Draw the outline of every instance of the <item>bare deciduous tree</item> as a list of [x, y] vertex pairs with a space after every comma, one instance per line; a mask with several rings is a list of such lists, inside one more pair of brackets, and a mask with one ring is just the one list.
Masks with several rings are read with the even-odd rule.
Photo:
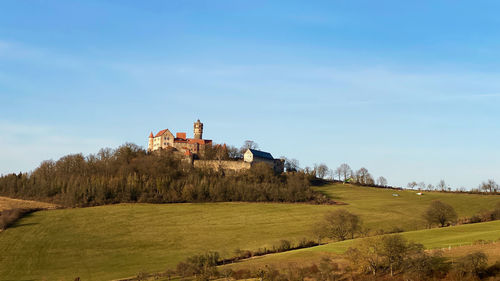
[[299, 170], [299, 161], [296, 159], [292, 159], [284, 157], [280, 157], [283, 159], [285, 159], [285, 161], [284, 166], [287, 172], [295, 172]]
[[259, 149], [259, 147], [257, 143], [251, 140], [246, 140], [241, 148], [242, 150], [251, 149]]
[[377, 180], [377, 185], [384, 187], [386, 187], [388, 183], [386, 178], [382, 176], [380, 176]]
[[414, 180], [413, 182], [409, 182], [407, 185], [408, 188], [410, 189], [414, 189], [417, 185], [417, 184]]
[[480, 186], [479, 185], [479, 190], [482, 190], [486, 192], [491, 192], [489, 193], [497, 192], [499, 189], [499, 185], [492, 179], [490, 179], [485, 182], [482, 182]]
[[366, 168], [362, 167], [357, 171], [356, 172], [355, 178], [357, 183], [364, 185], [369, 185], [374, 183], [372, 176], [370, 174]]
[[419, 189], [421, 190], [425, 189], [426, 185], [425, 182], [419, 182], [418, 185]]
[[327, 174], [327, 178], [330, 180], [335, 180], [335, 171], [333, 169], [329, 169]]
[[451, 205], [444, 203], [438, 200], [436, 200], [431, 202], [431, 204], [424, 214], [424, 218], [428, 221], [429, 225], [438, 224], [442, 227], [449, 223], [453, 222], [457, 219], [457, 215], [454, 209]]
[[348, 164], [344, 163], [338, 167], [339, 178], [341, 177], [344, 182], [348, 180], [352, 175], [352, 170]]
[[320, 164], [315, 164], [314, 169], [316, 173], [316, 177], [319, 178], [324, 179], [325, 177], [328, 173], [329, 169], [326, 164], [322, 163]]
[[334, 177], [336, 176], [339, 181], [341, 180], [342, 175], [342, 171], [341, 167], [339, 167], [335, 169], [333, 173]]
[[447, 186], [444, 180], [440, 180], [440, 182], [436, 185], [438, 186], [436, 186], [438, 190], [443, 191], [445, 191], [447, 187]]
[[233, 146], [227, 146], [228, 157], [231, 159], [239, 159], [243, 158], [243, 155], [240, 150]]
[[356, 233], [360, 231], [361, 227], [361, 222], [359, 216], [355, 215], [344, 209], [339, 209], [339, 210], [327, 212], [325, 215], [324, 220], [320, 222], [315, 226], [313, 230], [318, 237], [326, 237], [337, 240], [341, 241], [350, 238], [352, 239]]

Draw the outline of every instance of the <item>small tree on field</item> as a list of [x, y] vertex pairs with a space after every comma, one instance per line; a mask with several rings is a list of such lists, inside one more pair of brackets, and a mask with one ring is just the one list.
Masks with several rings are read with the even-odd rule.
[[319, 164], [320, 165], [315, 164], [314, 171], [315, 169], [316, 177], [322, 179], [323, 179], [327, 176], [329, 169], [327, 165], [323, 163]]
[[315, 226], [314, 231], [319, 238], [326, 237], [340, 241], [345, 240], [348, 238], [354, 238], [354, 236], [361, 228], [361, 222], [358, 216], [349, 212], [344, 209], [340, 209], [335, 211], [331, 211], [325, 214], [324, 220], [320, 222]]
[[210, 277], [217, 275], [217, 269], [216, 267], [220, 258], [219, 252], [208, 252], [204, 254], [188, 257], [186, 261], [177, 264], [177, 273], [185, 277], [190, 276], [196, 275], [198, 280], [209, 280]]
[[348, 249], [345, 254], [347, 258], [351, 263], [354, 268], [358, 268], [364, 271], [370, 272], [375, 276], [378, 270], [382, 265], [383, 261], [379, 253], [382, 251], [382, 240], [378, 237], [368, 237], [357, 242], [354, 247]]
[[420, 190], [424, 190], [426, 186], [425, 182], [421, 182], [417, 184], [419, 185], [418, 186]]
[[356, 182], [363, 185], [370, 185], [374, 184], [373, 178], [366, 168], [363, 167], [356, 171], [355, 176]]
[[381, 176], [377, 179], [377, 183], [379, 186], [386, 187], [388, 183], [386, 178], [382, 176]]
[[414, 189], [417, 185], [417, 184], [414, 180], [413, 182], [409, 182], [407, 185], [408, 188], [410, 189]]
[[438, 224], [442, 227], [449, 223], [453, 222], [457, 220], [457, 214], [452, 206], [442, 202], [438, 200], [434, 200], [424, 214], [424, 216], [430, 226], [434, 224]]
[[352, 175], [352, 170], [348, 164], [344, 163], [343, 162], [336, 170], [337, 175], [338, 173], [339, 179], [340, 180], [341, 178], [344, 182], [348, 180]]
[[404, 270], [405, 265], [409, 264], [414, 258], [424, 254], [424, 249], [423, 245], [409, 242], [401, 235], [387, 235], [385, 236], [371, 237], [363, 239], [354, 243], [354, 247], [349, 248], [346, 254], [347, 258], [351, 261], [353, 267], [358, 268], [376, 275], [379, 270], [386, 270], [390, 272], [391, 276], [397, 271]]
[[499, 186], [494, 180], [490, 179], [487, 181], [482, 183], [479, 187], [479, 189], [485, 191], [485, 192], [489, 192], [491, 193], [496, 192], [499, 190]]
[[447, 187], [447, 186], [444, 180], [440, 180], [440, 182], [436, 185], [438, 186], [436, 186], [438, 190], [443, 191], [445, 191]]
[[450, 273], [452, 280], [478, 280], [480, 275], [485, 272], [487, 266], [488, 258], [486, 254], [482, 252], [478, 251], [469, 254], [459, 259], [453, 269]]

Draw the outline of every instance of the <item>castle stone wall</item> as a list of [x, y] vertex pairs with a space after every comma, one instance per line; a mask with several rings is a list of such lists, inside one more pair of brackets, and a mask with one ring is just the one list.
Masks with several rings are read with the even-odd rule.
[[251, 167], [251, 163], [249, 163], [242, 161], [230, 161], [208, 160], [194, 160], [193, 164], [195, 168], [207, 168], [217, 170], [217, 171], [221, 169], [224, 170], [229, 170], [238, 171], [248, 169], [252, 168]]

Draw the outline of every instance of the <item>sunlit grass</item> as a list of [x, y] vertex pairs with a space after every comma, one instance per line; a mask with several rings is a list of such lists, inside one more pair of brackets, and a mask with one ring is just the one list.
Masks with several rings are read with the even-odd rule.
[[[337, 200], [348, 205], [328, 205], [249, 203], [162, 204], [124, 204], [78, 209], [65, 209], [36, 212], [19, 221], [16, 227], [7, 230], [0, 234], [0, 280], [23, 280], [28, 279], [65, 280], [79, 276], [84, 280], [107, 280], [134, 275], [142, 271], [153, 272], [175, 267], [177, 263], [189, 256], [211, 250], [219, 251], [224, 257], [232, 257], [237, 248], [252, 250], [264, 247], [271, 247], [283, 238], [295, 242], [304, 237], [312, 239], [311, 226], [320, 219], [326, 211], [344, 207], [360, 215], [366, 226], [374, 230], [381, 229], [389, 230], [395, 227], [411, 230], [426, 228], [421, 215], [432, 200], [438, 199], [453, 205], [460, 216], [470, 216], [483, 209], [490, 208], [500, 200], [500, 196], [489, 196], [457, 194], [430, 193], [419, 196], [411, 191], [399, 191], [344, 185], [330, 185], [317, 188]], [[458, 233], [449, 240], [443, 240], [448, 234], [440, 236], [421, 234], [430, 246], [446, 243], [459, 243], [468, 239], [488, 239], [485, 231], [473, 238], [466, 233]], [[337, 252], [348, 246], [341, 243], [324, 246], [328, 251]], [[295, 252], [307, 256], [316, 251], [324, 251], [319, 247]], [[398, 192], [398, 198], [391, 195]]]

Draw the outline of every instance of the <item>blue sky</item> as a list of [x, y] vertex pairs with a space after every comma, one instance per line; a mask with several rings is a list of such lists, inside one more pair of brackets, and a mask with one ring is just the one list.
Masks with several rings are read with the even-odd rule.
[[475, 187], [488, 177], [500, 181], [500, 112], [500, 19], [497, 14], [500, 4], [496, 1], [317, 1], [254, 1], [0, 1], [0, 174], [33, 170], [43, 159], [56, 159], [68, 153], [92, 153], [103, 147], [115, 147], [128, 141], [145, 146], [149, 132], [167, 128], [192, 134], [192, 123], [198, 118], [205, 123], [205, 138], [238, 146], [250, 138], [275, 156], [285, 156], [298, 159], [302, 167], [322, 162], [333, 168], [346, 161], [355, 169], [365, 166], [374, 176], [384, 175], [392, 185], [403, 185], [414, 180], [435, 184], [442, 178], [453, 187]]

